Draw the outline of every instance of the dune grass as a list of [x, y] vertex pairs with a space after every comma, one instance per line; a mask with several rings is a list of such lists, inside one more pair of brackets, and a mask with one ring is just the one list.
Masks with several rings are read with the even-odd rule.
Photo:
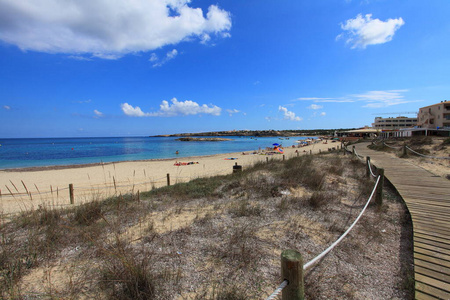
[[[140, 193], [139, 198], [136, 194], [119, 195], [106, 199], [99, 199], [94, 194], [92, 201], [66, 209], [57, 209], [44, 205], [34, 210], [25, 211], [0, 226], [0, 294], [2, 299], [20, 299], [33, 297], [78, 299], [83, 298], [112, 299], [245, 299], [264, 298], [272, 287], [278, 283], [278, 255], [284, 249], [295, 248], [311, 258], [340, 233], [368, 196], [373, 182], [365, 176], [364, 166], [345, 156], [324, 154], [317, 156], [304, 156], [282, 161], [259, 163], [241, 172], [229, 175], [198, 179]], [[40, 270], [52, 274], [54, 283], [50, 280], [42, 289], [26, 287], [29, 280]], [[361, 234], [369, 237], [378, 234], [378, 226], [391, 226], [392, 216], [377, 216], [377, 226], [364, 226]], [[70, 270], [70, 277], [57, 272], [57, 266], [77, 266]], [[354, 244], [363, 249], [364, 238]], [[342, 281], [337, 280], [333, 285], [337, 290]], [[371, 220], [381, 212], [373, 210]], [[310, 284], [311, 292], [317, 285]]]

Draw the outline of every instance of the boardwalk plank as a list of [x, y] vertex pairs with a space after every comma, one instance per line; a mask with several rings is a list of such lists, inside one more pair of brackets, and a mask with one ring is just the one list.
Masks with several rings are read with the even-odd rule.
[[437, 246], [424, 243], [417, 241], [415, 241], [414, 246], [414, 247], [418, 247], [424, 249], [430, 250], [431, 251], [435, 251], [442, 254], [446, 255], [450, 257], [450, 250]]
[[[445, 291], [449, 291], [450, 289], [450, 284], [448, 283], [434, 278], [434, 276], [436, 276], [432, 271], [427, 269], [425, 271], [423, 268], [417, 267], [416, 269], [415, 267], [416, 274], [416, 282], [420, 282], [434, 287], [441, 290]], [[428, 274], [423, 274], [421, 273], [422, 271]], [[416, 270], [417, 268], [418, 270], [417, 272]], [[450, 293], [446, 293], [450, 295]]]
[[450, 286], [449, 284], [450, 280], [450, 276], [436, 271], [436, 270], [431, 269], [422, 267], [423, 266], [415, 265], [415, 271], [416, 273], [421, 274], [428, 277], [428, 278], [436, 280], [436, 284], [442, 286], [445, 291], [445, 285], [446, 285]]
[[420, 254], [425, 255], [436, 258], [440, 259], [441, 262], [442, 260], [442, 265], [449, 267], [450, 267], [450, 256], [445, 254], [430, 250], [414, 246], [414, 252]]
[[446, 249], [450, 250], [450, 244], [448, 243], [444, 243], [439, 241], [427, 239], [427, 238], [420, 237], [416, 235], [414, 238], [414, 242], [416, 243], [417, 242], [421, 243], [435, 246]]
[[438, 272], [445, 274], [448, 276], [450, 276], [450, 270], [444, 266], [435, 264], [430, 262], [418, 259], [415, 260], [415, 265], [416, 267], [419, 266], [437, 271]]
[[367, 148], [368, 142], [356, 145], [356, 150], [360, 155], [369, 156], [374, 167], [384, 168], [386, 177], [402, 196], [410, 213], [413, 224], [414, 254], [416, 288], [415, 299], [450, 299], [450, 181], [447, 180], [399, 158], [393, 157], [384, 153], [371, 150]]
[[449, 242], [448, 236], [443, 238], [437, 237], [433, 235], [431, 235], [427, 233], [423, 233], [416, 231], [414, 233], [413, 231], [414, 238], [416, 237], [420, 237], [425, 238], [429, 240], [432, 240], [437, 242], [446, 243], [448, 244]]
[[424, 284], [425, 283], [416, 282], [415, 289], [416, 287], [416, 292], [415, 299], [421, 300], [438, 299], [450, 299], [450, 293], [440, 290], [428, 285]]

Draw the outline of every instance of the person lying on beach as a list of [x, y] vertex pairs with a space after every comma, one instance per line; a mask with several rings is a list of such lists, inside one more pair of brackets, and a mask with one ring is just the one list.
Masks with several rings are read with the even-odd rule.
[[199, 164], [199, 162], [177, 162], [173, 164], [175, 165], [173, 166], [177, 166], [188, 165]]

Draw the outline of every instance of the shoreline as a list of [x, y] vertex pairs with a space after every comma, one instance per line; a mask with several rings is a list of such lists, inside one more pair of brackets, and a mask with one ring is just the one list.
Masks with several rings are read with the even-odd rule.
[[[11, 168], [0, 169], [0, 173], [3, 172], [30, 172], [52, 170], [56, 170], [73, 169], [90, 167], [112, 165], [112, 164], [129, 163], [140, 162], [165, 161], [196, 158], [213, 157], [218, 155], [222, 155], [239, 153], [241, 152], [231, 152], [229, 153], [224, 153], [204, 155], [194, 156], [184, 156], [168, 158], [140, 159], [142, 160], [128, 160], [107, 162], [87, 163], [76, 164], [60, 165], [38, 166], [31, 167]], [[255, 150], [253, 150], [243, 151], [246, 152], [251, 152]]]
[[[196, 157], [226, 154], [228, 152], [213, 154], [193, 153], [189, 155], [185, 153], [178, 155], [174, 149], [173, 154], [165, 155], [156, 158], [136, 157], [116, 157], [111, 160], [103, 161], [101, 156], [97, 157], [76, 157], [66, 162], [57, 160], [55, 161], [33, 161], [30, 163], [23, 163], [23, 160], [20, 164], [1, 166], [0, 164], [0, 172], [19, 172], [47, 170], [52, 170], [72, 168], [82, 168], [88, 166], [92, 166], [105, 165], [114, 163], [125, 162], [148, 161], [155, 161], [175, 159], [184, 159], [195, 156]], [[214, 139], [214, 137], [201, 137], [200, 140], [203, 141]], [[297, 138], [315, 138], [319, 139], [321, 137], [315, 136], [310, 137], [308, 136], [303, 136]], [[187, 137], [191, 141], [198, 142], [197, 138], [191, 137]], [[253, 150], [246, 149], [244, 150], [236, 150], [239, 151], [243, 151], [248, 152]], [[234, 139], [224, 139], [223, 140], [231, 141]], [[259, 149], [263, 149], [261, 144]], [[47, 139], [46, 137], [41, 139]], [[229, 149], [233, 151], [235, 149]]]
[[[244, 168], [251, 166], [259, 162], [265, 162], [267, 157], [271, 159], [283, 159], [283, 155], [279, 154], [270, 155], [250, 154], [259, 151], [250, 149], [250, 151], [175, 158], [125, 161], [77, 165], [38, 167], [0, 170], [0, 210], [4, 213], [15, 213], [39, 208], [40, 206], [61, 207], [70, 205], [69, 194], [69, 184], [73, 185], [75, 197], [75, 204], [79, 204], [122, 194], [149, 190], [167, 185], [169, 176], [171, 184], [186, 182], [198, 178], [231, 174], [236, 163]], [[336, 147], [340, 143], [326, 144], [319, 142], [308, 146], [297, 148], [288, 147], [284, 148], [284, 155], [287, 159], [299, 155], [310, 154], [310, 149], [314, 155], [320, 151], [328, 151], [328, 148]]]

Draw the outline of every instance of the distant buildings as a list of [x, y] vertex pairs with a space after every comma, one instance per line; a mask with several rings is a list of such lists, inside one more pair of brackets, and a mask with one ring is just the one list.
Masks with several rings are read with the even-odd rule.
[[383, 137], [405, 137], [427, 135], [450, 136], [450, 101], [445, 100], [433, 105], [420, 108], [417, 118], [398, 117], [396, 118], [386, 118], [376, 117], [372, 127], [382, 130], [381, 135]]
[[445, 100], [433, 105], [428, 106], [420, 108], [418, 115], [418, 127], [423, 128], [432, 129], [436, 129], [445, 128], [450, 129], [450, 101]]
[[363, 138], [374, 138], [378, 136], [381, 132], [381, 130], [380, 129], [372, 128], [365, 126], [366, 127], [362, 128], [351, 130], [335, 132], [335, 136], [339, 137], [340, 142], [341, 141], [350, 141], [357, 140]]
[[398, 116], [400, 117], [392, 118], [393, 117], [388, 118], [376, 117], [374, 121], [374, 123], [372, 123], [373, 128], [377, 129], [386, 130], [394, 130], [404, 128], [412, 128], [417, 125], [418, 120], [417, 117], [411, 118], [406, 117], [402, 116]]

